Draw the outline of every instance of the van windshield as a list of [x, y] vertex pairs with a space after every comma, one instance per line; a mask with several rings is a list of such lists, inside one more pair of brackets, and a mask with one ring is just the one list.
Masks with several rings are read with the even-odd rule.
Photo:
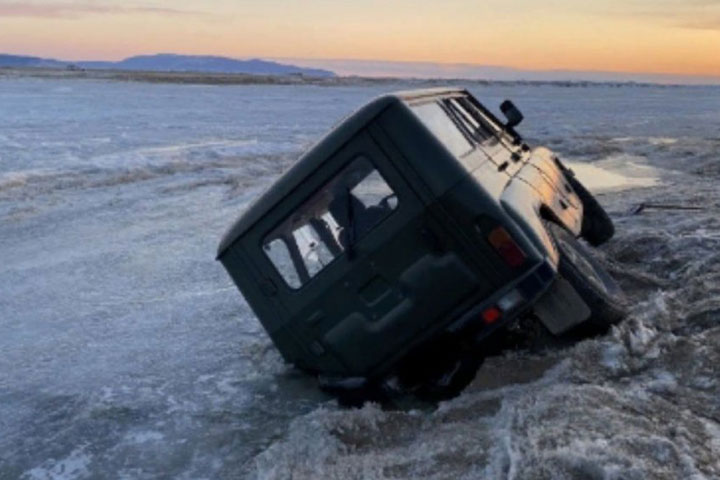
[[396, 209], [399, 203], [394, 192], [370, 161], [364, 157], [358, 157], [304, 202], [264, 238], [263, 248], [267, 256], [288, 285], [296, 290], [316, 275]]

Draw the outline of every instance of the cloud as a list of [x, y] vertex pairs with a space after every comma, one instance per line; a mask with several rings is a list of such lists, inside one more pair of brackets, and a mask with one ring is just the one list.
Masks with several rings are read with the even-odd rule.
[[583, 4], [572, 8], [594, 16], [609, 16], [618, 19], [631, 19], [641, 23], [654, 24], [677, 28], [711, 30], [720, 30], [720, 0], [609, 0], [604, 2], [595, 2], [587, 5]]
[[180, 15], [195, 15], [204, 14], [201, 12], [184, 10], [148, 5], [132, 5], [128, 6], [118, 5], [101, 5], [94, 3], [25, 2], [8, 2], [0, 1], [0, 17], [31, 17], [54, 18], [75, 18], [88, 15], [123, 14], [139, 14]]
[[720, 30], [720, 0], [629, 0], [625, 5], [627, 12], [635, 16], [662, 22], [666, 24], [682, 28], [707, 30]]
[[705, 30], [709, 30], [720, 31], [720, 14], [714, 18], [708, 18], [693, 20], [689, 20], [677, 23], [676, 25], [684, 28]]

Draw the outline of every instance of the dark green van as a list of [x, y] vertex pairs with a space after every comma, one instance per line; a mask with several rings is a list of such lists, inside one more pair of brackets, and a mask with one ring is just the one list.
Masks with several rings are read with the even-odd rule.
[[604, 210], [553, 153], [542, 147], [530, 148], [513, 129], [523, 118], [511, 101], [500, 106], [508, 120], [501, 122], [465, 89], [434, 89], [397, 93], [377, 98], [346, 119], [291, 167], [237, 220], [221, 241], [217, 255], [285, 359], [303, 370], [320, 376], [322, 384], [330, 389], [384, 384], [390, 379], [455, 391], [468, 380], [470, 358], [481, 358], [487, 336], [523, 316], [534, 315], [557, 336], [582, 324], [608, 327], [624, 316], [622, 292], [578, 237], [596, 246], [613, 236], [613, 225]]

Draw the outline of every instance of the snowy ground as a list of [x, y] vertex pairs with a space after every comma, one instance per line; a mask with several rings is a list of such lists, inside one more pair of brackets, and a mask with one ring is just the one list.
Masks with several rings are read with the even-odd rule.
[[[720, 474], [720, 224], [720, 88], [497, 86], [468, 86], [492, 108], [506, 97], [514, 99], [527, 116], [521, 130], [534, 143], [544, 143], [578, 164], [578, 174], [595, 181], [603, 170], [605, 187], [617, 187], [634, 177], [635, 188], [599, 195], [616, 222], [618, 233], [602, 252], [634, 302], [631, 317], [607, 336], [541, 352], [513, 351], [488, 359], [464, 395], [438, 406], [344, 410], [316, 390], [314, 382], [284, 365], [221, 266], [213, 258], [219, 237], [237, 214], [309, 145], [341, 117], [375, 95], [404, 85], [373, 87], [251, 86], [189, 86], [73, 80], [0, 79], [0, 479], [171, 478], [623, 478], [717, 478]], [[702, 210], [647, 210], [636, 216], [629, 212], [640, 202], [700, 206]]]

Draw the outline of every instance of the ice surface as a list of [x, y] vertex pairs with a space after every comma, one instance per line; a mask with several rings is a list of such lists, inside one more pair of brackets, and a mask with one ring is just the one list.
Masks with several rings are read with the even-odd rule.
[[[604, 337], [540, 351], [515, 351], [489, 358], [464, 394], [440, 405], [345, 410], [317, 391], [314, 381], [285, 366], [221, 266], [213, 259], [219, 238], [232, 220], [313, 141], [350, 111], [382, 91], [408, 88], [406, 84], [350, 87], [274, 86], [189, 86], [112, 82], [15, 79], [0, 81], [0, 479], [183, 478], [599, 478], [719, 478], [720, 386], [717, 379], [720, 338], [720, 199], [720, 88], [582, 86], [468, 85], [489, 107], [511, 97], [527, 117], [521, 129], [531, 143], [548, 145], [573, 164], [582, 180], [604, 181], [594, 187], [617, 224], [617, 236], [601, 250], [604, 260], [629, 294], [633, 304], [631, 317]], [[699, 210], [647, 210], [638, 216], [629, 213], [640, 202], [696, 206]]]
[[655, 169], [633, 162], [640, 159], [614, 158], [609, 158], [604, 161], [591, 164], [578, 162], [567, 162], [567, 166], [571, 168], [583, 185], [595, 193], [599, 193], [637, 187], [649, 187], [657, 185], [662, 174]]

